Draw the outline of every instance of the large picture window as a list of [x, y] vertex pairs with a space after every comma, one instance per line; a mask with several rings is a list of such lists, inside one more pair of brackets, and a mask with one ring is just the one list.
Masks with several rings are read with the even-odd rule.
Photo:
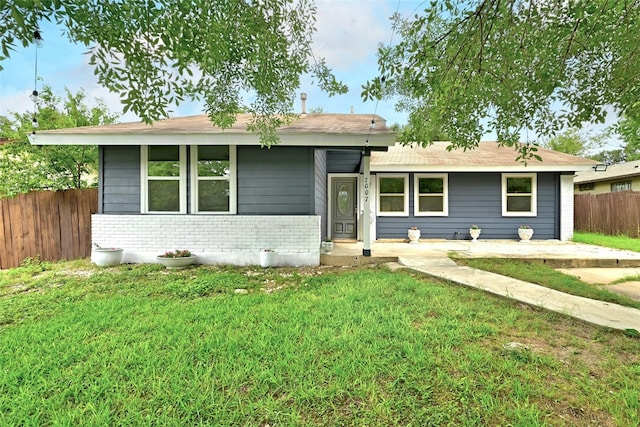
[[386, 174], [377, 176], [378, 182], [378, 207], [379, 215], [384, 216], [408, 216], [408, 175], [404, 174], [400, 175], [389, 175]]
[[536, 174], [502, 174], [502, 212], [503, 216], [533, 216], [537, 215], [537, 183]]
[[184, 161], [185, 151], [185, 146], [143, 146], [141, 151], [142, 157], [143, 199], [143, 211], [149, 213], [186, 213], [186, 165]]
[[444, 216], [448, 215], [448, 178], [446, 174], [416, 174], [414, 177], [414, 216]]
[[200, 146], [192, 148], [191, 156], [192, 184], [192, 211], [198, 213], [235, 213], [235, 179], [235, 146]]

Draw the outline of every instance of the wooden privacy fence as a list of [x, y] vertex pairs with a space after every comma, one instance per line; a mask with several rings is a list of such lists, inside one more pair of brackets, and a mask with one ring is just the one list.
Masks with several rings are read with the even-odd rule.
[[640, 231], [640, 192], [627, 191], [623, 192], [606, 193], [594, 195], [587, 194], [575, 195], [574, 214], [574, 226], [577, 231], [593, 232], [611, 235], [622, 234], [637, 238]]
[[97, 211], [97, 189], [34, 192], [7, 199], [0, 199], [0, 268], [12, 268], [20, 265], [26, 257], [35, 257], [50, 261], [80, 258], [90, 256], [91, 250], [91, 215]]

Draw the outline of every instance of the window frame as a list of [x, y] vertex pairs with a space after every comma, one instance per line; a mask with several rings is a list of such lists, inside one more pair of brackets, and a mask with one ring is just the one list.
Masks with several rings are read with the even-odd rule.
[[[632, 191], [633, 186], [632, 185], [632, 181], [630, 180], [624, 180], [626, 181], [622, 181], [612, 182], [610, 185], [610, 190], [612, 193], [615, 192]], [[614, 186], [619, 186], [622, 185], [629, 188], [621, 189], [614, 189]]]
[[[191, 146], [190, 161], [191, 212], [195, 214], [222, 215], [237, 214], [237, 149], [236, 145], [228, 145], [229, 151], [229, 177], [199, 177], [197, 164], [198, 160], [198, 149], [200, 146], [195, 145]], [[229, 211], [200, 211], [198, 205], [198, 194], [199, 182], [203, 180], [229, 181]]]
[[[502, 196], [502, 216], [509, 217], [533, 217], [537, 216], [537, 173], [502, 173], [502, 186], [501, 190]], [[528, 194], [531, 200], [531, 207], [530, 211], [507, 211], [507, 199], [511, 195], [507, 193], [507, 180], [510, 178], [531, 178], [531, 193], [513, 193], [513, 195], [519, 195]]]
[[[448, 173], [441, 173], [439, 174], [414, 174], [414, 216], [448, 216]], [[439, 178], [443, 180], [443, 193], [438, 193], [438, 197], [442, 197], [443, 201], [443, 211], [420, 211], [420, 201], [421, 193], [419, 193], [419, 180], [422, 178]], [[435, 195], [424, 193], [422, 197], [435, 197]]]
[[[178, 146], [179, 150], [178, 162], [179, 162], [179, 177], [162, 177], [148, 176], [148, 156], [150, 147], [162, 147], [163, 145], [152, 145], [141, 145], [141, 169], [141, 213], [148, 214], [153, 214], [174, 215], [187, 213], [187, 202], [186, 198], [187, 192], [187, 177], [186, 146], [176, 144], [171, 146]], [[179, 181], [179, 211], [153, 211], [149, 210], [149, 183], [150, 179], [156, 180]]]
[[[376, 180], [377, 196], [378, 216], [399, 217], [409, 217], [409, 173], [401, 174], [389, 174], [385, 173], [383, 174], [376, 174]], [[388, 193], [382, 193], [381, 190], [380, 180], [385, 178], [403, 178], [404, 182], [404, 189], [403, 196], [404, 200], [403, 207], [403, 211], [391, 212], [393, 211], [382, 211], [381, 198], [387, 195], [400, 197], [396, 194]]]
[[591, 191], [595, 189], [595, 183], [593, 182], [589, 182], [585, 183], [582, 183], [578, 184], [578, 191]]

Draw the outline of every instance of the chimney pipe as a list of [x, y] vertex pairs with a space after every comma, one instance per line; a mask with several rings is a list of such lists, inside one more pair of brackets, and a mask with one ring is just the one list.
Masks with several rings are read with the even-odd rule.
[[300, 94], [301, 104], [301, 115], [302, 117], [306, 117], [307, 113], [306, 112], [306, 103], [307, 95], [306, 93], [302, 93]]

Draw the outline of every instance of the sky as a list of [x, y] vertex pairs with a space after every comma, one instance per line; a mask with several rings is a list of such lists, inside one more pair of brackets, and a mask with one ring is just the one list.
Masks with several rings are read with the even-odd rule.
[[[387, 45], [398, 41], [398, 35], [392, 33], [390, 17], [397, 11], [401, 16], [409, 17], [421, 12], [429, 1], [423, 0], [317, 0], [317, 18], [313, 49], [315, 57], [323, 57], [338, 79], [350, 87], [347, 94], [330, 97], [313, 85], [310, 77], [303, 77], [301, 86], [296, 96], [294, 112], [300, 112], [300, 92], [307, 93], [307, 109], [320, 108], [327, 113], [348, 113], [377, 114], [385, 119], [388, 124], [406, 124], [408, 113], [396, 111], [394, 100], [363, 103], [360, 94], [364, 83], [377, 75], [377, 61], [376, 52], [379, 44]], [[130, 112], [122, 116], [122, 106], [117, 95], [98, 85], [92, 66], [88, 64], [89, 56], [84, 54], [86, 46], [72, 44], [62, 34], [62, 29], [44, 21], [40, 29], [45, 42], [38, 52], [38, 87], [48, 83], [57, 94], [63, 94], [65, 86], [74, 93], [83, 88], [87, 94], [87, 104], [92, 105], [95, 98], [103, 99], [111, 112], [120, 114], [119, 122], [139, 121], [138, 117]], [[13, 51], [11, 57], [2, 63], [4, 70], [0, 71], [0, 115], [7, 115], [10, 111], [18, 112], [33, 111], [33, 105], [29, 97], [34, 88], [35, 64], [35, 45]], [[173, 117], [203, 114], [202, 104], [184, 103], [175, 109]], [[587, 130], [598, 131], [615, 121], [615, 114], [609, 114], [606, 125], [587, 126]], [[522, 140], [535, 140], [535, 135], [523, 133]], [[619, 145], [619, 140], [610, 140], [607, 149]], [[495, 134], [488, 133], [482, 140], [496, 140]]]
[[[300, 107], [299, 97], [301, 92], [307, 93], [307, 109], [319, 108], [328, 113], [350, 113], [352, 108], [355, 113], [371, 114], [375, 113], [386, 119], [388, 124], [407, 122], [407, 114], [396, 112], [393, 101], [363, 102], [360, 96], [362, 84], [377, 75], [377, 62], [376, 53], [379, 43], [388, 44], [393, 40], [390, 17], [396, 10], [405, 16], [411, 16], [422, 9], [425, 0], [317, 0], [317, 31], [314, 37], [314, 56], [323, 57], [338, 79], [350, 87], [347, 94], [329, 97], [313, 85], [310, 77], [303, 77], [301, 87], [296, 96], [295, 111], [299, 113]], [[45, 84], [50, 85], [56, 94], [63, 94], [65, 86], [74, 93], [83, 88], [87, 94], [87, 104], [92, 105], [95, 98], [103, 98], [111, 112], [120, 113], [120, 122], [139, 121], [138, 117], [130, 112], [123, 115], [119, 97], [98, 84], [84, 46], [71, 44], [63, 34], [61, 28], [43, 21], [40, 29], [44, 40], [43, 46], [38, 49], [38, 88]], [[35, 45], [13, 51], [11, 57], [2, 63], [3, 69], [0, 73], [0, 115], [7, 115], [10, 111], [18, 112], [33, 111], [33, 105], [29, 97], [34, 88], [35, 64]], [[173, 116], [183, 116], [203, 113], [202, 104], [186, 103], [176, 108]]]

